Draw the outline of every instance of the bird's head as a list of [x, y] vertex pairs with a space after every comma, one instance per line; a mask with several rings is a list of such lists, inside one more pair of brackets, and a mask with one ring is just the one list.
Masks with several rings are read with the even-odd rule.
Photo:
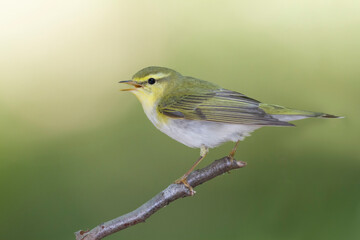
[[171, 69], [163, 67], [159, 67], [152, 66], [143, 69], [136, 73], [131, 80], [123, 81], [118, 82], [121, 83], [125, 83], [133, 86], [134, 88], [125, 89], [121, 89], [121, 91], [129, 91], [133, 93], [139, 100], [143, 105], [145, 101], [149, 104], [155, 102], [163, 96], [164, 92], [168, 89], [173, 87], [177, 81], [177, 80], [181, 78], [181, 74]]

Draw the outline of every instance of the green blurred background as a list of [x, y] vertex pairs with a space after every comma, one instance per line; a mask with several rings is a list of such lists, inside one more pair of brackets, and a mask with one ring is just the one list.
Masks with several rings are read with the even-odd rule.
[[[157, 130], [146, 117], [136, 98], [128, 93], [119, 92], [118, 80], [126, 80], [143, 67], [154, 65], [170, 67], [184, 74], [204, 79], [243, 93], [261, 101], [307, 110], [319, 111], [346, 116], [345, 119], [315, 119], [299, 121], [296, 128], [262, 128], [240, 144], [237, 159], [249, 162], [247, 167], [220, 177], [197, 188], [197, 196], [177, 201], [150, 218], [147, 222], [113, 235], [106, 239], [274, 239], [278, 240], [319, 239], [360, 239], [360, 150], [359, 145], [360, 91], [360, 1], [313, 1], [308, 0], [286, 1], [114, 1], [15, 1], [5, 0], [0, 3], [0, 231], [1, 239], [59, 240], [74, 239], [73, 231], [92, 227], [132, 210], [153, 196], [184, 173], [198, 157], [199, 151], [176, 142]], [[229, 143], [212, 150], [201, 167], [227, 154], [234, 144]]]

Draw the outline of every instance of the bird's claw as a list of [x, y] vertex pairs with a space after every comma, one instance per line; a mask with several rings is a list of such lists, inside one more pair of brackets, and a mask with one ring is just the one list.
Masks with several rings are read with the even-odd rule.
[[195, 193], [194, 189], [191, 187], [189, 183], [188, 183], [186, 178], [183, 177], [179, 179], [174, 182], [176, 184], [184, 184], [187, 189], [188, 187], [189, 192], [190, 190], [190, 194], [192, 197]]
[[235, 159], [234, 160], [235, 151], [231, 151], [229, 155], [228, 154], [228, 159], [230, 160], [231, 164]]

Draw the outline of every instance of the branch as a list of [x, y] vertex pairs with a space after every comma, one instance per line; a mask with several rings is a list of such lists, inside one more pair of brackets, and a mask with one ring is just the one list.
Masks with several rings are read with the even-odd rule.
[[[191, 191], [183, 184], [171, 184], [164, 190], [135, 210], [122, 216], [101, 224], [89, 231], [85, 231], [81, 230], [75, 233], [76, 237], [76, 240], [99, 240], [116, 232], [137, 224], [143, 222], [153, 214], [173, 201], [185, 197], [191, 196], [195, 193]], [[209, 165], [202, 169], [193, 171], [188, 177], [187, 180], [190, 186], [195, 187], [218, 176], [231, 170], [244, 167], [247, 163], [240, 161], [231, 160], [227, 157], [215, 161]]]

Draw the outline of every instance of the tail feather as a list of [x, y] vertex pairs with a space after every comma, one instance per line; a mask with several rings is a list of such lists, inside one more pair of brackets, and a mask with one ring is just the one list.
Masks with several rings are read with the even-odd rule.
[[323, 114], [317, 117], [324, 118], [345, 118], [342, 116], [338, 116], [329, 114], [321, 113]]
[[262, 109], [268, 114], [272, 115], [273, 117], [278, 119], [281, 121], [290, 121], [313, 117], [314, 118], [342, 118], [344, 117], [324, 113], [299, 110], [283, 107], [278, 105], [261, 103], [259, 106]]

